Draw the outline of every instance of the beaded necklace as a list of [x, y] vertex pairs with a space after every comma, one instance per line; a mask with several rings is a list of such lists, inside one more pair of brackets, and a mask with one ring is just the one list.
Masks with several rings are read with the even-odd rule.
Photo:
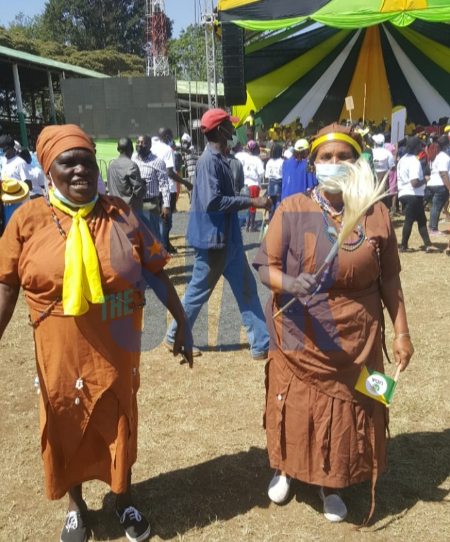
[[[42, 321], [49, 316], [56, 306], [62, 299], [61, 297], [57, 297], [42, 313], [34, 322], [29, 315], [29, 325], [34, 328], [37, 328]], [[46, 201], [51, 213], [51, 215], [54, 220], [60, 234], [66, 242], [67, 240], [67, 235], [61, 225], [52, 203], [50, 202], [48, 194], [45, 197]], [[90, 232], [93, 238], [94, 234], [95, 225], [97, 218], [95, 208], [96, 210], [96, 205], [94, 208], [94, 213], [89, 225]]]
[[[320, 194], [318, 189], [316, 187], [311, 194], [312, 198], [318, 205], [321, 209], [324, 222], [324, 231], [327, 238], [332, 244], [337, 243], [337, 233], [335, 229], [329, 226], [328, 216], [340, 223], [340, 229], [342, 229], [343, 223], [343, 215], [345, 208], [344, 204], [338, 205], [338, 211], [333, 211], [331, 208], [331, 204]], [[359, 236], [358, 240], [352, 242], [348, 241], [343, 244], [340, 248], [348, 252], [352, 252], [358, 249], [363, 243], [366, 238], [364, 230], [360, 222], [357, 226]]]
[[[48, 193], [45, 198], [47, 204], [50, 209], [51, 215], [54, 220], [57, 227], [60, 233], [64, 240], [67, 240], [67, 234], [63, 229], [57, 216], [53, 206], [49, 198]], [[94, 237], [95, 228], [95, 224], [97, 219], [96, 210], [97, 204], [94, 207], [94, 212], [91, 220], [89, 224], [90, 234]]]
[[[339, 221], [339, 216], [342, 230], [342, 217], [344, 210], [344, 204], [340, 211], [336, 212], [331, 209], [329, 202], [322, 197], [316, 187], [311, 193], [311, 198], [321, 207], [324, 223], [324, 229], [327, 239], [333, 244], [337, 242], [338, 235], [335, 229], [329, 226], [328, 216], [335, 220]], [[379, 279], [381, 284], [381, 254], [380, 249], [375, 241], [367, 237], [361, 223], [357, 223], [359, 238], [356, 242], [346, 242], [341, 248], [348, 252], [353, 252], [363, 244], [365, 240], [374, 247], [377, 258], [379, 273]], [[313, 299], [321, 290], [328, 278], [331, 272], [333, 262], [329, 262], [322, 276], [318, 285], [305, 304], [307, 307]]]

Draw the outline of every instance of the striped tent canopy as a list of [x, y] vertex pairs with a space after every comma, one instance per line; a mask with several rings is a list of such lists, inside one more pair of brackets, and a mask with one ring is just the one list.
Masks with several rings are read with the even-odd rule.
[[404, 105], [415, 122], [426, 125], [450, 115], [450, 25], [450, 0], [315, 0], [221, 0], [218, 5], [220, 22], [235, 24], [262, 35], [246, 47], [245, 68], [247, 91], [247, 105], [234, 107], [234, 113], [242, 119], [247, 117], [251, 109], [256, 110], [267, 126], [276, 122], [287, 124], [300, 116], [304, 125], [312, 118], [326, 122], [349, 117], [345, 107], [345, 96], [353, 96], [355, 108], [353, 118], [365, 117], [378, 123], [385, 117], [389, 118], [394, 107]]

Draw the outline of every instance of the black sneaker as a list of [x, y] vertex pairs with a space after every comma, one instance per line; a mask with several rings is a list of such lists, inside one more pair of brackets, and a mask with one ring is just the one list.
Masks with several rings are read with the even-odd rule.
[[116, 509], [117, 514], [120, 518], [120, 522], [125, 531], [125, 534], [128, 540], [132, 542], [141, 542], [148, 539], [151, 531], [151, 527], [147, 519], [143, 516], [142, 516], [138, 510], [131, 506], [126, 508], [122, 514]]
[[80, 512], [78, 511], [71, 511], [66, 514], [66, 519], [65, 524], [61, 533], [60, 542], [86, 542], [88, 539], [88, 533], [87, 529]]

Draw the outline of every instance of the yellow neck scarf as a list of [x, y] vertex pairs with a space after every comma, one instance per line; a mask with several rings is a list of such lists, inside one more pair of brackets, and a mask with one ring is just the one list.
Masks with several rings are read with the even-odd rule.
[[55, 197], [51, 189], [48, 196], [52, 205], [73, 218], [73, 223], [67, 236], [65, 254], [65, 266], [63, 282], [63, 309], [65, 315], [77, 316], [86, 313], [89, 309], [88, 302], [98, 304], [104, 301], [104, 297], [101, 282], [97, 252], [85, 218], [94, 208], [95, 202], [90, 204], [75, 211], [63, 203]]

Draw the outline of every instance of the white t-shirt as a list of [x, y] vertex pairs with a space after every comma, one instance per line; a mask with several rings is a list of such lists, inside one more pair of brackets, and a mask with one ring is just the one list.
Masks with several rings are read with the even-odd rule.
[[2, 169], [2, 180], [13, 179], [17, 180], [24, 181], [28, 179], [31, 180], [29, 176], [29, 166], [23, 159], [16, 155], [12, 158], [8, 160], [3, 156]]
[[[158, 138], [153, 137], [152, 140], [151, 152], [155, 155], [161, 160], [165, 162], [167, 168], [172, 168], [175, 172], [175, 154], [169, 145], [163, 142]], [[169, 184], [171, 193], [177, 192], [177, 183], [169, 178]]]
[[439, 172], [446, 172], [450, 175], [450, 158], [445, 152], [441, 151], [436, 157], [434, 161], [431, 164], [431, 172], [430, 179], [427, 184], [427, 186], [445, 186]]
[[410, 195], [423, 196], [425, 187], [424, 185], [414, 189], [410, 181], [416, 179], [423, 181], [423, 172], [421, 164], [417, 157], [411, 154], [407, 154], [400, 159], [397, 168], [397, 176], [399, 199], [403, 196]]
[[247, 154], [243, 160], [244, 178], [244, 182], [246, 186], [257, 186], [261, 187], [261, 180], [265, 173], [263, 161], [257, 156]]
[[29, 195], [43, 195], [46, 184], [46, 178], [41, 168], [36, 166], [29, 165], [29, 169], [28, 172], [29, 176], [29, 180], [31, 180], [32, 184], [32, 189]]
[[265, 175], [267, 179], [282, 179], [282, 168], [284, 161], [282, 157], [277, 159], [271, 159], [267, 162]]
[[385, 148], [381, 147], [375, 147], [372, 149], [373, 155], [373, 159], [374, 165], [376, 172], [386, 172], [395, 166], [395, 161], [393, 156], [391, 152]]
[[242, 151], [237, 153], [236, 152], [235, 156], [241, 163], [243, 166], [245, 159], [245, 158], [249, 155], [245, 152]]

